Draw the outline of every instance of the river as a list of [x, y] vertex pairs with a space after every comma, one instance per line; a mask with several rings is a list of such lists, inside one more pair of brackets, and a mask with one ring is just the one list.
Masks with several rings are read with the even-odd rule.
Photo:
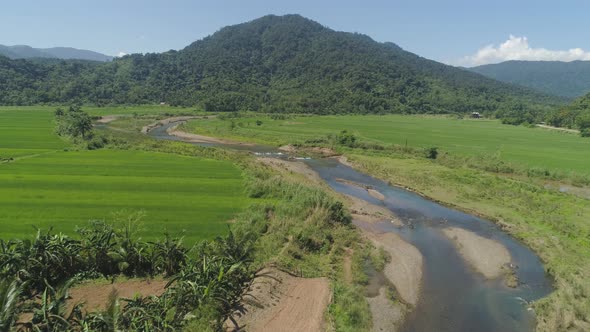
[[[552, 284], [544, 269], [541, 261], [534, 252], [504, 232], [494, 223], [438, 204], [409, 191], [389, 185], [382, 181], [357, 171], [334, 160], [335, 159], [302, 159], [312, 169], [336, 192], [354, 196], [373, 204], [385, 206], [398, 216], [407, 227], [397, 227], [387, 220], [373, 226], [383, 232], [394, 232], [416, 247], [423, 255], [424, 267], [420, 298], [415, 308], [406, 318], [401, 330], [410, 332], [433, 331], [534, 331], [534, 313], [528, 309], [528, 303], [548, 295], [552, 290]], [[517, 266], [515, 271], [520, 283], [516, 288], [507, 288], [501, 280], [488, 280], [473, 270], [459, 254], [457, 248], [441, 231], [446, 227], [462, 228], [503, 244], [512, 255], [512, 263]], [[287, 158], [274, 147], [256, 145], [252, 146], [211, 143], [192, 143], [200, 145], [222, 147], [248, 151], [269, 157]], [[168, 134], [167, 129], [179, 123], [172, 123], [152, 129], [148, 134], [155, 139], [183, 141], [177, 137]], [[382, 201], [373, 197], [368, 192], [341, 179], [373, 188], [386, 196]]]

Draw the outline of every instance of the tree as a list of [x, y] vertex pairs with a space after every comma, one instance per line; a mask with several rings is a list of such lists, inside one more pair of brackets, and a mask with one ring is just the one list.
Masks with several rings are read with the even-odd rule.
[[576, 122], [580, 130], [580, 135], [583, 137], [590, 137], [590, 114], [589, 114], [578, 117]]
[[92, 119], [88, 114], [82, 111], [80, 107], [72, 106], [65, 112], [58, 108], [55, 112], [55, 116], [57, 125], [56, 130], [59, 136], [68, 136], [76, 138], [80, 137], [83, 139], [92, 138]]

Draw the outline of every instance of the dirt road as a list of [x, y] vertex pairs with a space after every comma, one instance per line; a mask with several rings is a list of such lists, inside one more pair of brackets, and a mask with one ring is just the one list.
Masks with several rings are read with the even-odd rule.
[[323, 331], [325, 311], [331, 299], [331, 294], [328, 278], [299, 278], [277, 270], [272, 269], [264, 272], [272, 276], [258, 278], [251, 288], [250, 293], [257, 303], [251, 304], [246, 304], [241, 315], [236, 315], [235, 319], [238, 324], [238, 329], [230, 321], [226, 322], [226, 331], [280, 332], [318, 332]]

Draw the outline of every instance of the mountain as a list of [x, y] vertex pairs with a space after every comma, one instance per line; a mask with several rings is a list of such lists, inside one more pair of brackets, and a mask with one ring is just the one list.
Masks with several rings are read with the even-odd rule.
[[500, 81], [520, 85], [558, 96], [573, 98], [582, 96], [590, 91], [590, 61], [576, 61], [570, 62], [548, 61], [508, 61], [503, 63], [479, 66], [468, 69], [472, 71]]
[[229, 111], [246, 110], [270, 112], [295, 112], [325, 114], [348, 113], [465, 113], [475, 111], [504, 117], [509, 116], [522, 121], [530, 121], [554, 105], [560, 104], [564, 100], [524, 88], [499, 82], [469, 71], [428, 60], [406, 51], [392, 43], [379, 43], [364, 35], [335, 31], [298, 15], [274, 16], [270, 15], [249, 22], [223, 28], [212, 35], [196, 42], [179, 51], [170, 51], [158, 54], [130, 55], [102, 64], [71, 61], [43, 64], [22, 60], [0, 60], [0, 104], [22, 104], [79, 102], [97, 104], [133, 104], [165, 102], [174, 105], [200, 105], [209, 111]]
[[23, 45], [8, 46], [0, 45], [0, 54], [12, 59], [50, 58], [63, 59], [73, 59], [97, 61], [105, 62], [113, 59], [114, 58], [97, 52], [66, 47], [40, 48], [34, 48], [29, 46]]

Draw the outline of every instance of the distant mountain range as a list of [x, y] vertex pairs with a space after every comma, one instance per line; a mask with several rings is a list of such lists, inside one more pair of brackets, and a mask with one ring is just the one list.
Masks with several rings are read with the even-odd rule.
[[106, 62], [111, 61], [114, 57], [92, 51], [66, 47], [40, 48], [35, 48], [25, 45], [20, 45], [10, 46], [0, 45], [0, 54], [12, 59], [24, 59], [43, 58], [62, 59], [66, 60], [73, 59], [97, 61]]
[[500, 81], [519, 85], [535, 89], [539, 91], [559, 96], [570, 98], [574, 98], [582, 96], [590, 92], [590, 61], [576, 61], [570, 62], [548, 61], [508, 61], [503, 63], [486, 65], [470, 68], [469, 70]]

